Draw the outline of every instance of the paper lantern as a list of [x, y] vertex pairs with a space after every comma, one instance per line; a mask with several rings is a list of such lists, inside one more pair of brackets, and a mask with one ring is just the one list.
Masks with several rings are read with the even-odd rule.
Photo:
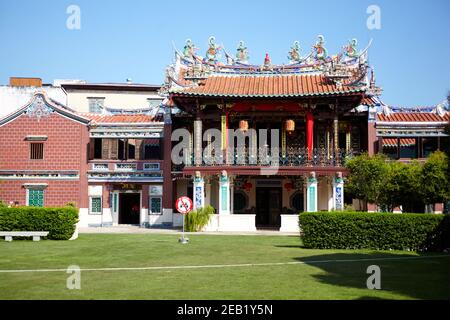
[[252, 189], [252, 184], [248, 182], [246, 182], [243, 186], [243, 187], [247, 193], [248, 192]]
[[293, 132], [295, 129], [295, 121], [291, 119], [285, 121], [285, 130], [288, 132]]
[[248, 123], [249, 122], [245, 120], [241, 120], [239, 123], [239, 128], [240, 130], [245, 132], [246, 131], [247, 131], [249, 127]]
[[285, 189], [289, 192], [294, 188], [294, 186], [292, 182], [289, 182], [284, 185]]

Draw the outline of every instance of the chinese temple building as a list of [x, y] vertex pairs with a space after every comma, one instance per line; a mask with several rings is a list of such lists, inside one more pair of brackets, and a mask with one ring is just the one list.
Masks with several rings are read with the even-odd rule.
[[[319, 211], [342, 210], [345, 204], [353, 204], [353, 199], [345, 196], [346, 159], [364, 152], [371, 154], [382, 152], [392, 155], [394, 146], [397, 159], [406, 154], [421, 157], [439, 148], [439, 137], [444, 136], [442, 125], [450, 119], [445, 109], [440, 114], [432, 110], [422, 114], [395, 112], [383, 104], [379, 98], [381, 90], [375, 83], [374, 72], [368, 62], [368, 47], [361, 51], [356, 48], [357, 41], [353, 40], [336, 55], [328, 56], [323, 36], [319, 36], [310, 54], [302, 57], [298, 41], [294, 43], [288, 55], [289, 62], [281, 65], [272, 64], [269, 54], [257, 65], [249, 63], [247, 47], [240, 41], [235, 57], [215, 43], [215, 37], [210, 37], [208, 49], [204, 57], [197, 55], [195, 45], [189, 39], [182, 52], [175, 50], [175, 64], [169, 66], [163, 91], [167, 94], [172, 116], [172, 141], [182, 141], [181, 134], [173, 135], [179, 128], [188, 134], [181, 152], [183, 162], [174, 164], [172, 173], [175, 181], [173, 188], [174, 197], [187, 194], [194, 198], [194, 207], [214, 206], [218, 213], [208, 227], [212, 230], [242, 230], [271, 229], [287, 231], [298, 230], [296, 215], [291, 215], [300, 211]], [[226, 62], [220, 62], [220, 51], [224, 52]]]

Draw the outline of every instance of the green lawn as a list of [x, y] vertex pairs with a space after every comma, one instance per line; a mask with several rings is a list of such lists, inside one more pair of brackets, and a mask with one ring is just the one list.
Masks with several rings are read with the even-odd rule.
[[[412, 252], [355, 250], [314, 250], [302, 248], [299, 236], [260, 236], [190, 235], [190, 243], [186, 245], [178, 244], [176, 235], [138, 234], [127, 235], [119, 234], [82, 234], [76, 241], [55, 241], [45, 240], [38, 242], [14, 240], [11, 244], [0, 240], [0, 270], [23, 269], [65, 269], [70, 265], [78, 265], [81, 269], [92, 268], [109, 268], [165, 266], [185, 266], [288, 262], [301, 261], [305, 264], [286, 264], [263, 266], [244, 266], [208, 268], [141, 270], [81, 271], [81, 290], [67, 290], [65, 281], [69, 275], [63, 271], [51, 272], [0, 273], [0, 299], [450, 299], [450, 255], [438, 254], [419, 255]], [[366, 268], [373, 263], [381, 267], [381, 290], [370, 290], [366, 288]], [[414, 256], [420, 259], [388, 259]], [[377, 261], [360, 261], [377, 258], [386, 259]], [[328, 260], [361, 260], [359, 261], [328, 261]]]

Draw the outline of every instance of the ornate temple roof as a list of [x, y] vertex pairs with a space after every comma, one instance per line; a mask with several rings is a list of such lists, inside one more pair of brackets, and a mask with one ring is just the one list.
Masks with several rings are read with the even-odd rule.
[[[373, 72], [368, 63], [368, 45], [362, 52], [356, 49], [357, 41], [353, 38], [337, 55], [329, 56], [323, 36], [320, 36], [308, 55], [302, 56], [299, 42], [295, 41], [288, 54], [288, 62], [284, 64], [273, 64], [268, 53], [260, 64], [250, 64], [248, 50], [242, 40], [234, 57], [225, 50], [222, 45], [216, 45], [214, 36], [209, 38], [208, 48], [204, 57], [197, 55], [195, 45], [188, 38], [182, 52], [175, 49], [175, 63], [167, 68], [165, 83], [161, 90], [164, 93], [174, 96], [241, 97], [308, 97], [330, 95], [349, 95], [366, 93], [373, 95], [381, 94], [381, 89], [375, 87]], [[222, 50], [225, 54], [226, 62], [220, 60]], [[372, 71], [372, 79], [368, 78]]]
[[200, 96], [242, 97], [291, 97], [320, 96], [332, 94], [346, 94], [360, 92], [364, 92], [365, 88], [344, 85], [338, 86], [323, 75], [317, 74], [308, 74], [304, 75], [298, 74], [290, 74], [286, 75], [263, 75], [255, 76], [251, 75], [229, 76], [212, 75], [206, 79], [199, 82], [198, 86], [193, 86], [180, 89], [175, 89], [171, 91], [173, 94], [182, 93], [183, 95]]

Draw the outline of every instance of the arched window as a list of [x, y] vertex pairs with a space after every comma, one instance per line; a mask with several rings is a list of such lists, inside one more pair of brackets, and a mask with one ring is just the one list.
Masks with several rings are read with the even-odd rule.
[[247, 208], [248, 204], [248, 196], [243, 191], [239, 190], [234, 192], [233, 205], [233, 209], [234, 213], [243, 213], [246, 208]]
[[304, 211], [304, 196], [302, 191], [297, 191], [291, 196], [290, 201], [290, 206], [294, 211], [295, 209], [295, 213], [302, 212]]

